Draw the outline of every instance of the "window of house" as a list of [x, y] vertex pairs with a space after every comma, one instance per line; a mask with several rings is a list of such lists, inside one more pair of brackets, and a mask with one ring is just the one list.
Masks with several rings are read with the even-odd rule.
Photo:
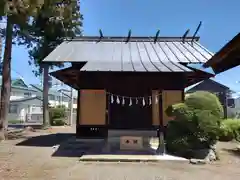
[[76, 113], [77, 111], [77, 109], [75, 108], [73, 108], [73, 113]]
[[31, 93], [30, 92], [26, 92], [25, 91], [24, 96], [31, 96]]
[[9, 113], [17, 113], [18, 107], [18, 105], [14, 104], [10, 104], [9, 109]]
[[11, 96], [21, 96], [22, 94], [20, 92], [12, 91], [11, 94]]
[[77, 98], [74, 98], [73, 101], [74, 104], [77, 104]]
[[62, 97], [63, 101], [66, 102], [68, 101], [68, 98], [66, 97]]
[[55, 100], [55, 96], [53, 95], [49, 95], [49, 100]]

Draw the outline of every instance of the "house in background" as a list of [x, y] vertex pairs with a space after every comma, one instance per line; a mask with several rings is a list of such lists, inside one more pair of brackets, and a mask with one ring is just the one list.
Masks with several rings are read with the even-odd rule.
[[23, 122], [42, 122], [43, 115], [42, 110], [42, 99], [37, 98], [39, 97], [33, 96], [35, 97], [29, 97], [16, 99], [14, 100], [10, 100], [10, 105], [9, 109], [8, 118], [9, 121], [13, 120], [19, 120]]
[[[35, 89], [28, 87], [28, 86], [22, 79], [18, 78], [16, 79], [12, 79], [11, 84], [11, 89], [10, 100], [22, 99], [23, 98], [30, 97], [34, 97], [37, 91]], [[0, 87], [2, 82], [2, 77], [0, 75]]]
[[[42, 113], [43, 115], [42, 108], [42, 90], [41, 86], [37, 85], [28, 86], [24, 81], [24, 80], [20, 78], [15, 78], [17, 79], [12, 79], [11, 84], [10, 103], [9, 108], [8, 119], [9, 121], [13, 121], [17, 120], [25, 122], [42, 122]], [[49, 104], [53, 107], [59, 105], [63, 105], [67, 107], [69, 107], [70, 99], [68, 95], [67, 97], [67, 93], [64, 94], [56, 90], [50, 88], [49, 93]], [[75, 104], [73, 104], [73, 108], [76, 108], [76, 97], [75, 99]], [[2, 77], [0, 75], [0, 87], [2, 82]]]
[[228, 110], [227, 108], [228, 113], [228, 117], [233, 118], [240, 118], [240, 97], [235, 97], [231, 99], [231, 106], [228, 106]]
[[[42, 117], [42, 112], [41, 108], [42, 106], [42, 100], [38, 98], [36, 98], [36, 93], [38, 92], [34, 89], [28, 86], [22, 79], [18, 78], [16, 79], [12, 79], [11, 83], [10, 102], [9, 108], [8, 119], [9, 121], [13, 120], [28, 121], [39, 121]], [[2, 77], [0, 77], [0, 86], [2, 82]]]
[[220, 101], [223, 106], [224, 114], [224, 118], [227, 118], [228, 116], [228, 107], [233, 105], [234, 102], [230, 101], [232, 100], [231, 95], [232, 92], [229, 87], [226, 86], [211, 79], [207, 79], [207, 80], [202, 81], [190, 87], [185, 89], [185, 92], [188, 93], [192, 93], [198, 91], [207, 91], [213, 93], [217, 95]]
[[[70, 106], [71, 101], [70, 96], [70, 91], [66, 89], [61, 89], [57, 90], [53, 89], [49, 89], [49, 105], [52, 107], [59, 106], [57, 105], [62, 105], [66, 107], [67, 108], [71, 107]], [[29, 85], [38, 92], [36, 92], [36, 96], [42, 99], [43, 93], [43, 87], [41, 85], [31, 84]], [[77, 107], [77, 96], [73, 97], [73, 109], [76, 109]]]
[[[58, 92], [65, 96], [69, 98], [69, 102], [71, 99], [71, 90], [65, 89], [59, 89]], [[77, 106], [77, 93], [74, 89], [72, 93], [73, 99], [73, 111], [76, 112]]]

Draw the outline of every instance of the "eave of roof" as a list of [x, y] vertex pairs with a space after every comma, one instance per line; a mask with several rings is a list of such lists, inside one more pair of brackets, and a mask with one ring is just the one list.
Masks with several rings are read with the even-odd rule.
[[[20, 79], [12, 79], [12, 81], [11, 88], [16, 89], [17, 89], [33, 92], [38, 92], [36, 90], [30, 87], [28, 87], [24, 81]], [[26, 86], [18, 86], [14, 85], [14, 82], [19, 81], [19, 80], [23, 82], [25, 85]], [[0, 87], [2, 84], [2, 78], [0, 75]]]
[[16, 102], [23, 102], [35, 99], [37, 99], [41, 101], [43, 100], [36, 96], [33, 97], [28, 97], [17, 99], [11, 100], [9, 101], [13, 103]]
[[[55, 95], [56, 97], [56, 95], [60, 96], [61, 94], [61, 93], [55, 90], [49, 89], [49, 95]], [[30, 85], [38, 91], [41, 92], [43, 92], [43, 88], [39, 85], [33, 84]]]
[[[210, 78], [209, 80], [208, 78], [207, 81], [211, 81], [212, 83], [216, 84], [221, 87], [225, 89], [231, 91], [229, 92], [234, 92], [230, 90], [230, 88], [218, 82], [213, 80], [213, 79]], [[197, 83], [186, 88], [185, 87], [185, 92], [187, 92], [192, 91], [190, 90], [196, 87], [205, 81], [206, 81], [206, 80], [202, 80], [204, 81], [201, 81]]]
[[239, 33], [223, 47], [208, 61], [204, 64], [204, 67], [212, 67], [216, 73], [220, 73], [229, 69], [237, 66], [240, 65], [240, 33]]

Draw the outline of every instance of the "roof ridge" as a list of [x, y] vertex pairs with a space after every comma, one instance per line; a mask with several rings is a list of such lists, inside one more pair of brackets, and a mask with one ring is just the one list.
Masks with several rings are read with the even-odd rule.
[[[145, 42], [154, 42], [155, 39], [157, 39], [157, 41], [178, 41], [182, 42], [183, 40], [187, 42], [195, 41], [199, 41], [200, 37], [199, 36], [193, 37], [194, 36], [189, 36], [184, 38], [181, 36], [165, 36], [157, 37], [157, 38], [154, 36], [131, 36], [128, 42], [144, 41]], [[126, 36], [105, 36], [100, 39], [100, 37], [98, 36], [80, 36], [69, 40], [64, 40], [67, 41], [89, 41], [106, 42], [115, 42], [113, 41], [120, 42], [127, 41], [128, 37]]]

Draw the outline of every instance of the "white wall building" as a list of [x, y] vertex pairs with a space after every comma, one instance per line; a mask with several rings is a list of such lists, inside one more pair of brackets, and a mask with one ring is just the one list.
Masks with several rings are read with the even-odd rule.
[[[70, 108], [71, 99], [70, 98], [70, 91], [65, 89], [53, 90], [55, 89], [50, 89], [49, 92], [49, 105], [52, 107], [59, 106], [57, 105], [62, 105], [66, 107], [66, 108]], [[31, 84], [30, 86], [37, 91], [36, 94], [39, 98], [42, 98], [43, 92], [43, 87], [39, 85]], [[77, 107], [77, 97], [75, 96], [73, 96], [73, 109], [76, 109]], [[75, 93], [72, 94], [75, 95]]]
[[233, 99], [234, 101], [233, 105], [234, 104], [232, 107], [228, 107], [229, 116], [231, 117], [240, 118], [240, 97], [237, 97]]
[[[42, 87], [38, 85], [32, 85], [28, 86], [22, 79], [13, 79], [12, 82], [11, 86], [10, 105], [9, 109], [8, 120], [11, 121], [20, 120], [26, 122], [34, 121], [34, 122], [38, 121], [42, 121], [42, 97], [43, 95], [42, 91]], [[62, 91], [60, 92], [56, 90], [50, 89], [49, 92], [49, 105], [53, 107], [60, 105], [64, 105], [65, 107], [69, 108], [70, 102], [70, 97], [67, 93]], [[74, 110], [76, 110], [77, 106], [76, 97], [74, 97], [73, 106]], [[2, 80], [0, 75], [0, 77], [0, 87]]]

